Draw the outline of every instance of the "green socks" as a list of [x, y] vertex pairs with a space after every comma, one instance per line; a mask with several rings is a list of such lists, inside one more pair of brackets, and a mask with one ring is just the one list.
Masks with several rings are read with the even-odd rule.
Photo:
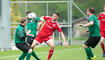
[[24, 60], [25, 57], [27, 53], [25, 53], [23, 52], [19, 58], [19, 60]]
[[26, 58], [26, 60], [30, 60], [31, 54], [32, 53], [27, 53]]
[[88, 59], [91, 59], [91, 57], [94, 57], [94, 53], [93, 55], [91, 48], [87, 47], [89, 48], [85, 48], [86, 54]]
[[40, 60], [37, 55], [36, 55], [34, 51], [32, 52], [32, 56], [36, 58], [36, 60]]

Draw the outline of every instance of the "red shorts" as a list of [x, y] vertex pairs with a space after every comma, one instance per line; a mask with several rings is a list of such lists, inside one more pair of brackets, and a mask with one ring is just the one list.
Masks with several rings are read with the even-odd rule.
[[45, 43], [47, 43], [48, 39], [49, 40], [54, 38], [51, 36], [46, 37], [42, 37], [36, 36], [36, 38], [34, 39], [36, 42], [41, 44], [44, 40]]
[[105, 39], [105, 31], [100, 31], [101, 37], [104, 37]]

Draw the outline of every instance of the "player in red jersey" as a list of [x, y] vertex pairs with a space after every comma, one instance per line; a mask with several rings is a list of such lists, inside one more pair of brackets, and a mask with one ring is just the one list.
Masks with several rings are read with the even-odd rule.
[[104, 6], [104, 12], [101, 12], [99, 15], [98, 20], [100, 20], [100, 29], [101, 37], [101, 41], [100, 39], [101, 46], [103, 53], [102, 57], [105, 57], [105, 49], [104, 44], [105, 32], [105, 4]]
[[[44, 15], [43, 20], [47, 20], [46, 21], [44, 25], [34, 40], [31, 46], [33, 48], [37, 45], [42, 43], [43, 41], [48, 44], [51, 48], [50, 47], [49, 54], [47, 60], [51, 60], [50, 59], [53, 53], [54, 49], [54, 40], [52, 36], [52, 35], [55, 30], [59, 31], [62, 38], [64, 42], [64, 44], [67, 48], [68, 46], [68, 45], [65, 39], [65, 37], [62, 31], [62, 30], [59, 25], [57, 21], [59, 16], [59, 13], [53, 13], [52, 17], [49, 17], [45, 16]], [[41, 18], [41, 20], [42, 20], [42, 19]]]

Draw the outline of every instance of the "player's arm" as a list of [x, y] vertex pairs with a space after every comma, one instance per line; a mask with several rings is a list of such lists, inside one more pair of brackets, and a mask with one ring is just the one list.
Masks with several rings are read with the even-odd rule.
[[23, 28], [22, 30], [19, 30], [18, 35], [20, 38], [20, 39], [25, 40], [26, 37], [30, 35], [29, 33], [32, 31], [30, 29], [26, 34]]
[[101, 20], [101, 16], [102, 12], [98, 15], [98, 20], [100, 21]]
[[67, 48], [68, 47], [68, 43], [66, 42], [65, 37], [63, 33], [64, 32], [60, 32], [60, 34], [64, 42], [64, 44]]
[[27, 36], [24, 30], [22, 29], [23, 30], [19, 30], [18, 35], [20, 38], [20, 39], [25, 40], [25, 39]]
[[79, 24], [79, 26], [84, 27], [90, 26], [94, 24], [94, 22], [92, 21], [88, 22], [90, 23], [84, 24]]
[[37, 30], [39, 32], [42, 25], [42, 24], [41, 20], [39, 23], [38, 21]]
[[102, 13], [101, 12], [98, 16], [98, 21], [100, 25], [101, 15]]
[[41, 19], [42, 21], [47, 20], [51, 18], [50, 16], [42, 16]]
[[28, 30], [26, 34], [26, 36], [30, 36], [34, 37], [34, 35], [29, 33], [31, 33], [31, 30]]
[[68, 47], [68, 43], [67, 43], [64, 35], [61, 28], [57, 22], [57, 31], [59, 31], [62, 38], [64, 42], [65, 47]]
[[38, 23], [37, 28], [38, 33], [39, 32], [41, 27], [44, 22], [44, 18], [42, 18], [45, 16], [42, 16], [41, 18], [40, 16], [40, 21]]
[[38, 22], [37, 31], [39, 32], [41, 27], [44, 23], [44, 20], [46, 20], [50, 18], [49, 16], [42, 16], [41, 18], [40, 16], [40, 21]]

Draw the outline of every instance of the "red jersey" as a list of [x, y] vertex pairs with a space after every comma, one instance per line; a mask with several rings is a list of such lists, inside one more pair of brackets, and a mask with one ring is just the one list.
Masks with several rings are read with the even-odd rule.
[[101, 31], [105, 31], [105, 13], [103, 12], [99, 14], [98, 20], [100, 20], [100, 29]]
[[53, 21], [51, 17], [44, 16], [43, 19], [46, 20], [45, 24], [44, 25], [40, 31], [37, 36], [43, 37], [47, 37], [52, 35], [55, 30], [57, 29], [57, 31], [62, 32], [62, 30], [59, 25], [57, 21], [55, 22]]

